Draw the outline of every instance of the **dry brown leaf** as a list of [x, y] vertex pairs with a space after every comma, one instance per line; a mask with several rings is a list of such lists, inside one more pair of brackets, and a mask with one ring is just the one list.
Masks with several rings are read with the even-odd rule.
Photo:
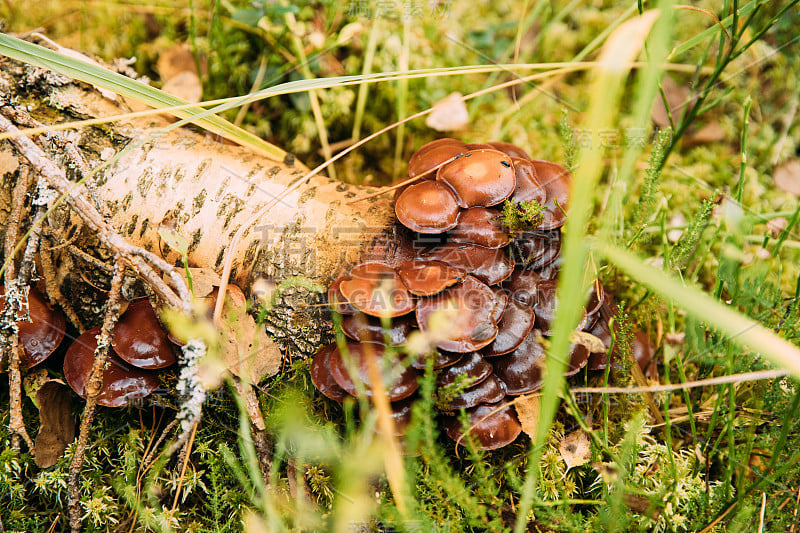
[[[278, 372], [282, 359], [282, 355], [278, 347], [266, 333], [263, 327], [259, 327], [253, 317], [247, 313], [244, 305], [230, 306], [234, 307], [226, 316], [221, 332], [223, 336], [222, 351], [226, 365], [232, 374], [253, 384], [257, 384], [263, 379]], [[229, 305], [231, 300], [226, 301]]]
[[567, 466], [568, 470], [576, 466], [580, 466], [587, 463], [591, 460], [591, 443], [588, 434], [582, 429], [578, 429], [566, 435], [561, 440], [559, 444], [559, 451]]
[[454, 92], [449, 95], [435, 104], [437, 107], [430, 113], [425, 122], [428, 127], [438, 131], [452, 131], [465, 128], [469, 122], [469, 118], [467, 108], [462, 98], [462, 93]]
[[778, 217], [770, 220], [765, 224], [773, 239], [774, 237], [776, 240], [785, 229], [788, 225], [788, 220], [783, 217]]
[[[192, 279], [192, 287], [194, 296], [200, 298], [208, 296], [215, 289], [213, 288], [220, 285], [221, 278], [213, 269], [204, 267], [189, 267], [188, 269]], [[187, 279], [186, 273], [185, 269], [176, 269], [183, 278]]]
[[165, 82], [173, 78], [182, 72], [190, 72], [197, 75], [196, 63], [189, 47], [184, 44], [176, 44], [160, 55], [157, 64], [156, 68], [163, 82]]
[[[679, 85], [669, 76], [665, 76], [662, 83], [664, 92], [673, 120], [677, 122], [685, 106], [688, 102], [690, 94], [689, 88], [685, 86]], [[661, 128], [670, 127], [669, 115], [664, 104], [661, 94], [659, 92], [655, 97], [651, 113], [651, 117], [654, 123]]]
[[587, 332], [581, 331], [573, 331], [570, 335], [570, 339], [571, 343], [581, 345], [588, 349], [590, 353], [603, 353], [606, 351], [606, 347], [602, 340], [595, 336]]
[[36, 464], [41, 468], [47, 468], [56, 464], [66, 448], [75, 439], [75, 421], [72, 415], [71, 408], [72, 391], [60, 380], [50, 379], [39, 387], [36, 393], [36, 402], [39, 408], [40, 428], [35, 440], [34, 459]]
[[800, 159], [792, 159], [783, 163], [776, 168], [773, 175], [773, 179], [777, 187], [783, 191], [800, 197]]
[[523, 430], [531, 439], [535, 438], [536, 431], [540, 414], [540, 399], [538, 395], [519, 396], [515, 402], [514, 407]]
[[710, 122], [697, 131], [686, 136], [682, 144], [686, 147], [707, 144], [723, 141], [726, 139], [726, 132], [718, 122]]

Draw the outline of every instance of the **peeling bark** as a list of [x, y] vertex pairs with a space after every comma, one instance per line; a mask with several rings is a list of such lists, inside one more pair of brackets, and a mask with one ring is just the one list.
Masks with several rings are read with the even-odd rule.
[[[81, 189], [105, 218], [130, 243], [160, 255], [173, 265], [180, 265], [180, 254], [169, 249], [158, 234], [160, 224], [170, 224], [189, 241], [189, 265], [221, 271], [223, 257], [235, 231], [255, 212], [306, 175], [308, 169], [299, 162], [276, 162], [207, 134], [186, 128], [177, 128], [147, 141], [89, 180]], [[232, 281], [247, 291], [254, 280], [262, 277], [277, 283], [291, 276], [301, 276], [316, 283], [327, 284], [347, 262], [358, 259], [370, 241], [389, 227], [394, 217], [389, 200], [381, 196], [350, 205], [347, 201], [374, 191], [317, 176], [281, 200], [262, 221], [250, 228], [236, 250]], [[69, 209], [60, 206], [48, 216], [47, 240], [53, 244], [53, 265], [60, 274], [59, 289], [75, 307], [86, 325], [99, 323], [111, 275], [102, 263], [110, 264], [111, 255]], [[118, 115], [129, 111], [122, 103], [106, 100], [92, 88], [7, 59], [0, 64], [0, 98], [17, 106], [24, 105], [35, 119], [48, 125], [61, 121]], [[323, 341], [327, 313], [320, 296], [295, 286], [284, 293], [269, 320], [268, 331], [295, 355], [309, 355]], [[68, 133], [92, 169], [124, 148], [137, 144], [170, 123], [157, 115], [133, 120], [125, 119]], [[4, 235], [10, 207], [10, 193], [20, 173], [20, 157], [7, 139], [0, 142], [0, 231]], [[64, 150], [34, 137], [71, 179], [81, 175]], [[127, 284], [123, 291], [127, 297], [143, 289], [143, 284]], [[99, 261], [90, 261], [79, 252], [86, 252]]]

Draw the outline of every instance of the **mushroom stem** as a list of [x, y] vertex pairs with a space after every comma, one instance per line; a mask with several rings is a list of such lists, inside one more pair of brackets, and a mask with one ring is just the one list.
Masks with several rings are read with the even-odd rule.
[[80, 474], [98, 397], [102, 388], [104, 370], [111, 342], [110, 334], [119, 316], [122, 284], [126, 265], [117, 256], [108, 300], [107, 300], [104, 319], [94, 355], [94, 360], [89, 379], [86, 386], [87, 397], [85, 407], [81, 419], [80, 430], [75, 451], [69, 470], [68, 499], [70, 526], [72, 533], [80, 532], [82, 511], [80, 504]]

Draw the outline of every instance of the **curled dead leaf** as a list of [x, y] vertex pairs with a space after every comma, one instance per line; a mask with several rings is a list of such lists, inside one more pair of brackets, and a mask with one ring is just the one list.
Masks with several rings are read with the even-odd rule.
[[514, 407], [523, 430], [531, 439], [535, 439], [536, 430], [540, 414], [540, 397], [536, 394], [533, 394], [525, 396], [521, 396], [516, 399], [514, 403]]
[[462, 99], [462, 93], [454, 92], [449, 95], [435, 104], [435, 108], [426, 119], [426, 125], [431, 128], [437, 131], [452, 131], [465, 128], [469, 122], [469, 118], [467, 108]]
[[559, 451], [567, 466], [568, 470], [576, 466], [580, 466], [587, 463], [591, 460], [591, 443], [588, 435], [583, 429], [577, 429], [564, 436], [559, 443]]
[[573, 344], [577, 344], [583, 346], [588, 349], [590, 353], [603, 353], [606, 351], [606, 347], [602, 340], [595, 336], [587, 332], [581, 331], [573, 331], [570, 335], [570, 340]]
[[773, 179], [776, 186], [783, 191], [794, 195], [800, 197], [800, 159], [792, 159], [783, 163], [776, 168], [773, 175]]
[[39, 408], [40, 428], [34, 442], [34, 460], [38, 467], [47, 468], [55, 465], [67, 447], [75, 438], [75, 421], [72, 415], [71, 407], [72, 391], [63, 381], [56, 379], [49, 379], [40, 385], [36, 393], [36, 402]]

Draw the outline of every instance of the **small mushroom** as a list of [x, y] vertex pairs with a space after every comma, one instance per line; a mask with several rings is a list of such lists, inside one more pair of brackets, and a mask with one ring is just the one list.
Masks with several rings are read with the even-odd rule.
[[115, 351], [123, 360], [136, 367], [146, 369], [161, 369], [176, 363], [176, 358], [166, 333], [161, 326], [149, 300], [141, 299], [130, 303], [127, 309], [119, 319], [112, 332], [112, 345]]
[[[347, 347], [348, 355], [352, 361], [358, 376], [350, 376], [338, 346], [331, 352], [329, 362], [332, 376], [338, 385], [350, 395], [356, 396], [357, 388], [354, 379], [358, 379], [364, 385], [364, 391], [367, 397], [372, 397], [372, 385], [368, 363], [368, 351], [371, 351], [375, 362], [384, 377], [384, 383], [389, 401], [394, 402], [408, 397], [416, 391], [419, 385], [417, 381], [417, 372], [411, 367], [405, 366], [403, 360], [397, 357], [384, 357], [385, 346], [379, 343], [365, 342], [360, 343], [348, 342]], [[386, 369], [387, 364], [391, 366], [388, 380]]]
[[[20, 368], [28, 369], [45, 361], [59, 346], [65, 336], [66, 321], [62, 311], [55, 309], [51, 309], [40, 292], [34, 288], [30, 288], [28, 295], [28, 321], [17, 322], [19, 342], [23, 349], [20, 361]], [[0, 286], [0, 308], [5, 308], [5, 291], [4, 286]], [[23, 310], [19, 316], [25, 316]]]
[[351, 305], [347, 301], [341, 292], [340, 287], [341, 282], [347, 279], [347, 274], [342, 274], [329, 285], [328, 292], [328, 303], [332, 310], [343, 315], [353, 315], [357, 310]]
[[495, 310], [493, 316], [493, 320], [499, 325], [500, 320], [501, 320], [510, 300], [508, 292], [501, 287], [492, 287], [493, 292], [495, 296], [496, 303]]
[[347, 396], [346, 391], [340, 387], [331, 374], [330, 365], [330, 355], [336, 348], [336, 343], [332, 343], [320, 349], [314, 356], [310, 369], [310, 376], [315, 386], [322, 394], [328, 398], [341, 403]]
[[547, 195], [545, 187], [539, 180], [534, 164], [528, 158], [522, 158], [512, 157], [512, 164], [514, 165], [516, 184], [514, 191], [511, 198], [515, 203], [528, 202], [535, 201], [544, 206], [547, 199]]
[[561, 247], [561, 233], [559, 229], [551, 231], [523, 231], [516, 240], [517, 245], [513, 249], [520, 254], [515, 262], [528, 269], [534, 270], [538, 270], [551, 263], [557, 259], [560, 253]]
[[477, 350], [489, 344], [496, 336], [498, 329], [493, 317], [497, 303], [492, 290], [486, 285], [472, 276], [467, 276], [461, 284], [450, 288], [439, 295], [421, 300], [416, 310], [417, 322], [423, 331], [428, 330], [429, 321], [434, 312], [447, 309], [456, 311], [454, 319], [447, 338], [437, 342], [437, 347], [443, 350], [461, 353]]
[[[407, 428], [411, 421], [412, 415], [412, 409], [415, 398], [406, 398], [406, 399], [390, 403], [390, 418], [392, 419], [394, 428], [394, 436], [397, 437], [403, 436], [406, 432]], [[380, 432], [379, 425], [377, 430]]]
[[468, 152], [462, 157], [445, 166], [441, 167], [437, 173], [436, 180], [447, 184], [455, 191], [459, 207], [466, 208], [476, 206], [489, 207], [500, 203], [512, 194], [516, 185], [515, 172], [510, 157], [497, 150], [473, 150]]
[[431, 296], [440, 293], [445, 289], [462, 281], [466, 274], [461, 270], [440, 261], [427, 261], [416, 259], [404, 264], [398, 269], [398, 273], [408, 289], [412, 294], [420, 296]]
[[383, 263], [374, 261], [359, 264], [352, 269], [346, 279], [340, 282], [339, 291], [348, 303], [363, 313], [373, 316], [388, 316], [393, 317], [406, 314], [414, 310], [416, 303], [394, 269]]
[[461, 212], [457, 226], [452, 231], [449, 236], [451, 241], [459, 243], [475, 244], [490, 248], [501, 248], [507, 246], [510, 241], [509, 237], [503, 230], [501, 226], [501, 214], [498, 210], [481, 207], [472, 207]]
[[469, 273], [489, 285], [494, 285], [508, 278], [513, 272], [513, 262], [503, 249], [494, 249], [472, 244], [449, 243], [429, 250], [420, 254], [420, 258], [426, 260], [437, 260]]
[[531, 161], [531, 157], [520, 147], [511, 143], [496, 141], [494, 141], [487, 144], [493, 148], [493, 149], [498, 150], [513, 158], [518, 158]]
[[422, 174], [458, 155], [467, 152], [466, 143], [452, 138], [444, 138], [429, 142], [421, 147], [411, 156], [408, 166], [408, 174], [411, 178], [422, 175]]
[[380, 319], [366, 315], [362, 313], [358, 313], [355, 315], [344, 317], [341, 324], [344, 332], [347, 336], [355, 340], [363, 342], [376, 342], [383, 343], [388, 339], [390, 345], [397, 346], [404, 344], [406, 341], [415, 324], [414, 315], [408, 315], [399, 317], [392, 319], [389, 329], [384, 329]]
[[[126, 405], [135, 400], [146, 397], [159, 388], [160, 381], [157, 375], [131, 366], [121, 359], [110, 347], [104, 372], [102, 386], [96, 401], [101, 405], [109, 407], [120, 407]], [[97, 347], [97, 338], [102, 328], [98, 326], [88, 330], [78, 337], [68, 348], [64, 360], [64, 371], [65, 379], [75, 392], [84, 399], [87, 395], [86, 386], [90, 376], [94, 360], [94, 353]]]
[[534, 391], [540, 388], [543, 383], [543, 368], [545, 361], [545, 350], [532, 332], [525, 339], [519, 347], [509, 354], [491, 359], [495, 374], [504, 384], [509, 395], [518, 395]]
[[572, 344], [571, 347], [570, 358], [569, 363], [564, 375], [568, 377], [577, 374], [582, 368], [586, 366], [590, 355], [589, 350], [584, 346], [580, 344]]
[[543, 220], [538, 229], [548, 230], [560, 227], [565, 223], [565, 214], [567, 210], [573, 179], [571, 173], [560, 165], [547, 161], [535, 160], [533, 161], [539, 181], [546, 189], [547, 198], [542, 213]]
[[532, 329], [534, 324], [534, 311], [528, 306], [523, 305], [516, 301], [510, 301], [506, 310], [498, 324], [498, 333], [496, 337], [482, 352], [485, 357], [492, 357], [506, 354], [516, 349], [524, 340], [528, 335]]
[[395, 213], [400, 223], [412, 230], [420, 233], [433, 234], [441, 233], [452, 229], [457, 225], [459, 214], [459, 204], [454, 192], [447, 186], [437, 181], [431, 180], [426, 180], [406, 188], [398, 197], [395, 203]]
[[436, 384], [438, 388], [445, 387], [451, 385], [460, 379], [466, 379], [470, 380], [469, 388], [473, 387], [489, 377], [492, 372], [492, 365], [487, 362], [479, 352], [472, 352], [464, 355], [458, 362], [441, 370], [437, 376]]
[[[491, 450], [503, 447], [514, 441], [521, 434], [522, 428], [510, 405], [503, 405], [502, 401], [494, 404], [482, 404], [467, 410], [470, 421], [469, 433], [474, 439], [479, 448], [485, 450]], [[443, 425], [448, 436], [459, 444], [464, 445], [463, 438], [463, 428], [458, 417], [445, 417]]]
[[483, 403], [496, 403], [502, 400], [506, 394], [505, 388], [503, 384], [494, 374], [490, 374], [487, 378], [448, 401], [443, 401], [439, 406], [442, 411], [454, 411], [460, 409], [468, 409]]

